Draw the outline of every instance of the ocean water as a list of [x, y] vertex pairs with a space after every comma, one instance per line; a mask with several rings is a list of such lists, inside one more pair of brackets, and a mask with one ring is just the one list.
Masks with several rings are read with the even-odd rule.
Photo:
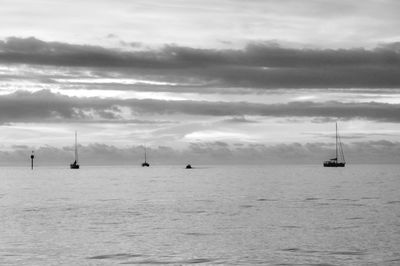
[[187, 170], [177, 166], [157, 166], [148, 168], [132, 167], [84, 167], [78, 171], [64, 168], [37, 168], [32, 171], [26, 168], [0, 168], [0, 265], [165, 265], [208, 264], [239, 265], [400, 265], [400, 165], [350, 165], [345, 168], [324, 168], [319, 165], [301, 166], [211, 166]]

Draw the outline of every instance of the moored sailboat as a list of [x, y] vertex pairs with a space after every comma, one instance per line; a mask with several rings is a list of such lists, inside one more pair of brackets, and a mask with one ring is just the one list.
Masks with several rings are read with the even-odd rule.
[[80, 167], [78, 161], [78, 157], [77, 142], [77, 133], [75, 130], [75, 160], [74, 162], [70, 164], [70, 169], [79, 169]]
[[145, 159], [143, 163], [142, 162], [142, 167], [149, 167], [150, 165], [147, 161], [147, 155], [146, 148], [143, 150], [145, 151], [144, 156]]
[[345, 161], [343, 149], [339, 134], [338, 135], [338, 131], [337, 122], [336, 124], [336, 139], [335, 158], [333, 158], [327, 161], [324, 161], [323, 166], [326, 167], [345, 167], [346, 162]]

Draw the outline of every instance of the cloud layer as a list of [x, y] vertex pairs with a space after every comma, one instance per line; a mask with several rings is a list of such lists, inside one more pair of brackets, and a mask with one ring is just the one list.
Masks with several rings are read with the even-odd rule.
[[[20, 91], [12, 94], [0, 96], [0, 121], [4, 123], [9, 122], [69, 122], [119, 122], [124, 123], [129, 121], [133, 118], [144, 114], [153, 116], [178, 114], [196, 116], [225, 117], [242, 117], [246, 115], [255, 116], [284, 117], [334, 118], [346, 120], [359, 118], [368, 120], [400, 123], [400, 104], [373, 103], [375, 102], [365, 103], [317, 102], [292, 102], [284, 104], [265, 104], [241, 102], [218, 102], [196, 101], [174, 101], [147, 99], [124, 99], [89, 97], [71, 97], [44, 90], [33, 93]], [[240, 119], [235, 119], [235, 122], [240, 122]]]
[[355, 49], [344, 50], [318, 49], [305, 49], [283, 48], [276, 44], [266, 43], [258, 43], [249, 44], [244, 50], [227, 50], [197, 49], [188, 47], [172, 46], [166, 46], [160, 49], [131, 52], [108, 49], [97, 46], [78, 45], [56, 42], [46, 42], [33, 38], [24, 39], [12, 37], [4, 41], [0, 41], [0, 63], [13, 63], [43, 65], [107, 68], [113, 68], [117, 71], [162, 77], [162, 81], [169, 82], [175, 81], [183, 77], [187, 80], [194, 80], [225, 87], [284, 88], [352, 88], [356, 87], [369, 88], [400, 88], [400, 47], [399, 43], [393, 43], [381, 46], [373, 50]]

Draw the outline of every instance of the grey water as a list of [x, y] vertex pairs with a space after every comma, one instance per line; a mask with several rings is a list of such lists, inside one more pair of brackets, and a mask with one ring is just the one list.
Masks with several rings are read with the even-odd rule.
[[84, 167], [79, 170], [57, 167], [50, 168], [38, 167], [32, 171], [28, 168], [0, 168], [0, 265], [176, 265], [197, 264], [256, 265], [400, 265], [400, 165], [350, 165], [345, 168], [324, 168], [319, 165], [294, 166], [210, 166], [188, 170], [181, 166], [153, 166], [149, 168], [131, 167]]

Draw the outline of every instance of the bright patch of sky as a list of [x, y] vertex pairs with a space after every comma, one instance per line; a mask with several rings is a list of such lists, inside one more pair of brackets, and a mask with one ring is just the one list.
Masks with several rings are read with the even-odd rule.
[[137, 43], [148, 45], [162, 45], [166, 43], [173, 43], [195, 47], [236, 47], [245, 45], [249, 40], [279, 40], [291, 43], [307, 43], [314, 46], [331, 47], [345, 47], [374, 46], [376, 43], [398, 38], [397, 30], [400, 26], [398, 18], [399, 2], [394, 0], [377, 1], [373, 0], [363, 1], [350, 0], [328, 1], [323, 0], [315, 1], [257, 1], [226, 0], [222, 1], [202, 0], [189, 1], [175, 0], [168, 1], [158, 0], [143, 1], [99, 0], [80, 1], [76, 0], [64, 1], [39, 0], [35, 1], [25, 0], [3, 0], [0, 12], [0, 25], [8, 25], [0, 30], [0, 37], [17, 36], [32, 36], [49, 41], [60, 40], [72, 43], [93, 44], [105, 46], [117, 46], [122, 48], [137, 47]]

